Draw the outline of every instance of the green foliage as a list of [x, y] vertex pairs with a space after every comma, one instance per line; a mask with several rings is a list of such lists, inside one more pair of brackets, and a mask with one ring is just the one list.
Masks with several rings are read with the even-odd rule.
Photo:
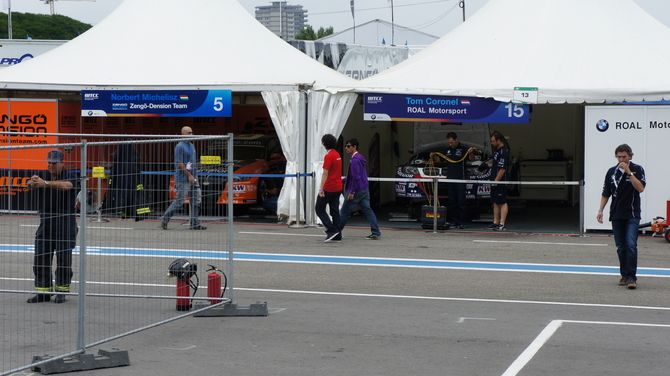
[[316, 33], [311, 25], [306, 25], [293, 39], [300, 40], [314, 40], [319, 39], [334, 33], [334, 30], [332, 26], [325, 29], [321, 26]]
[[[47, 15], [27, 13], [12, 12], [12, 31], [14, 39], [27, 39], [28, 36], [33, 39], [56, 40], [71, 40], [92, 27], [92, 25], [83, 23], [66, 16], [58, 15]], [[0, 39], [8, 39], [8, 18], [6, 13], [0, 13]]]

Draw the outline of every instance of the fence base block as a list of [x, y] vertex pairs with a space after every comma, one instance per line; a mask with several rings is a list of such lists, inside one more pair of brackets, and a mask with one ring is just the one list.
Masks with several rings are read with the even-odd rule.
[[[193, 315], [196, 317], [211, 317], [234, 316], [268, 316], [267, 302], [261, 303], [260, 301], [247, 307], [240, 307], [235, 303], [229, 303], [222, 306], [202, 311]], [[193, 308], [198, 309], [204, 308], [209, 304], [203, 303], [195, 303]]]
[[[31, 368], [31, 370], [43, 374], [48, 374], [72, 372], [79, 371], [126, 366], [130, 364], [128, 352], [116, 349], [106, 350], [100, 349], [97, 355], [91, 354], [82, 354], [71, 357], [60, 359], [56, 359]], [[33, 356], [33, 363], [47, 360], [52, 357], [48, 355], [42, 356]]]

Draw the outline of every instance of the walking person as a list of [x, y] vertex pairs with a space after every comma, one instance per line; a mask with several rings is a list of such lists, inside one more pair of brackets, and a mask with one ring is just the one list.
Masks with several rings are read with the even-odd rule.
[[[495, 151], [493, 157], [493, 161], [489, 166], [491, 169], [491, 181], [507, 181], [507, 171], [509, 164], [509, 152], [504, 144], [504, 137], [499, 131], [491, 131], [491, 144]], [[493, 206], [494, 216], [493, 223], [486, 228], [496, 231], [502, 231], [506, 230], [506, 218], [508, 214], [507, 193], [507, 185], [497, 184], [491, 184], [491, 195], [490, 199]]]
[[618, 163], [606, 172], [599, 210], [596, 218], [599, 223], [603, 223], [603, 211], [610, 197], [612, 198], [609, 213], [609, 219], [612, 224], [612, 229], [619, 259], [621, 277], [618, 284], [634, 290], [637, 286], [637, 279], [636, 274], [638, 257], [637, 244], [639, 225], [641, 218], [640, 194], [644, 191], [646, 184], [645, 173], [643, 167], [632, 162], [633, 152], [629, 145], [623, 144], [614, 149]]
[[[441, 157], [445, 157], [448, 163], [446, 179], [465, 180], [466, 162], [466, 157], [471, 161], [475, 160], [474, 149], [460, 142], [455, 132], [449, 132], [446, 137], [449, 146], [444, 149], [441, 156], [436, 153], [431, 153], [430, 156], [435, 162], [441, 162]], [[465, 229], [466, 213], [466, 183], [447, 183], [447, 189], [449, 200], [449, 205], [451, 212], [451, 223], [454, 228]]]
[[[335, 149], [338, 140], [331, 134], [325, 134], [321, 139], [322, 144], [327, 151], [324, 158], [321, 182], [320, 187], [315, 206], [315, 212], [325, 227], [327, 236], [324, 242], [341, 242], [340, 225], [339, 202], [342, 191], [342, 159], [339, 153]], [[330, 218], [326, 211], [326, 206], [329, 207]]]
[[344, 185], [345, 195], [345, 200], [340, 213], [341, 220], [340, 231], [340, 235], [353, 209], [359, 204], [370, 225], [372, 233], [365, 238], [369, 240], [378, 240], [381, 236], [376, 217], [370, 206], [369, 184], [366, 169], [367, 160], [358, 152], [359, 143], [356, 138], [350, 138], [345, 145], [345, 150], [351, 157]]
[[[196, 178], [197, 174], [197, 159], [195, 147], [192, 142], [182, 141], [176, 145], [174, 150], [175, 158], [175, 177], [174, 179], [177, 191], [177, 197], [167, 209], [161, 219], [161, 227], [164, 231], [168, 229], [168, 224], [175, 211], [182, 207], [188, 194], [190, 196], [189, 200], [191, 208], [190, 227], [191, 230], [204, 230], [208, 229], [199, 222], [199, 215], [201, 207], [202, 195], [200, 187]], [[193, 131], [190, 127], [186, 126], [181, 129], [181, 135], [192, 135]]]
[[[40, 216], [40, 224], [35, 236], [35, 244], [33, 270], [35, 277], [35, 287], [37, 294], [27, 300], [27, 303], [37, 303], [50, 301], [52, 291], [69, 293], [72, 276], [72, 251], [76, 245], [76, 239], [78, 231], [76, 219], [76, 198], [79, 188], [77, 176], [72, 172], [64, 168], [64, 154], [61, 150], [55, 149], [48, 152], [47, 158], [48, 166], [48, 171], [39, 171], [28, 180], [27, 185], [29, 190], [36, 191], [38, 209]], [[57, 262], [55, 273], [55, 287], [52, 278], [52, 263], [55, 254]], [[54, 303], [62, 303], [66, 301], [65, 294], [57, 294]]]

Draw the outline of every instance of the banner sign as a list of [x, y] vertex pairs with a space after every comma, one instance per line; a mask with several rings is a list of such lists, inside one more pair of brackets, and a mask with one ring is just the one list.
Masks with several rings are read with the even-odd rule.
[[364, 109], [364, 120], [371, 121], [414, 121], [457, 122], [508, 123], [529, 123], [529, 108], [528, 104], [507, 103], [499, 102], [493, 99], [473, 97], [433, 96], [417, 95], [386, 94], [365, 94]]
[[116, 91], [108, 90], [94, 91], [82, 90], [81, 113], [83, 117], [131, 116], [182, 117], [232, 117], [232, 94], [230, 90], [162, 90], [140, 91], [136, 90]]

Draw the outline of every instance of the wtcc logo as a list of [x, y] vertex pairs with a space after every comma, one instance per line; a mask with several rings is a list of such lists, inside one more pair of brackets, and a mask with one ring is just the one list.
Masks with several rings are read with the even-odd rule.
[[85, 93], [84, 96], [84, 100], [95, 100], [99, 99], [99, 93]]
[[383, 101], [383, 97], [381, 96], [368, 96], [367, 99], [367, 103], [374, 104], [380, 103]]

